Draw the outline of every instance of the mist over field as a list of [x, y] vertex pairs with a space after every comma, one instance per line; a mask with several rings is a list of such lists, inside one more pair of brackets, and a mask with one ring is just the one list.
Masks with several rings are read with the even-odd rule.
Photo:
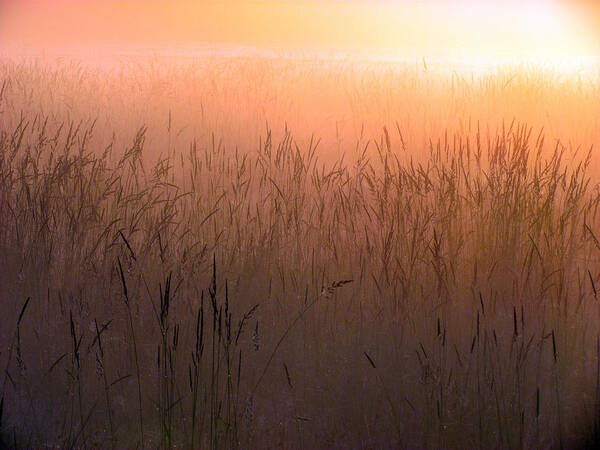
[[600, 70], [597, 7], [594, 2], [381, 2], [93, 2], [7, 1], [0, 4], [0, 447], [133, 448], [594, 448], [600, 425]]
[[77, 50], [88, 54], [131, 47], [149, 49], [167, 46], [192, 46], [206, 44], [236, 45], [358, 53], [363, 55], [458, 56], [468, 57], [509, 55], [524, 56], [600, 56], [600, 8], [595, 1], [534, 0], [526, 2], [503, 0], [484, 2], [460, 0], [454, 2], [398, 0], [394, 1], [174, 1], [56, 1], [36, 0], [8, 1], [0, 3], [0, 47], [14, 46], [36, 52], [52, 50], [66, 52]]

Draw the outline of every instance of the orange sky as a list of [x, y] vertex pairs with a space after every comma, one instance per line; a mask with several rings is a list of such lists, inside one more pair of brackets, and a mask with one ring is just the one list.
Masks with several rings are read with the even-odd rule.
[[407, 54], [438, 54], [456, 56], [491, 54], [535, 55], [540, 54], [577, 55], [600, 54], [600, 2], [587, 1], [533, 0], [525, 2], [514, 0], [480, 1], [475, 0], [431, 1], [402, 0], [394, 1], [173, 1], [34, 1], [0, 0], [0, 44], [37, 49], [60, 48], [90, 48], [139, 46], [186, 45], [197, 43], [220, 43], [301, 48]]

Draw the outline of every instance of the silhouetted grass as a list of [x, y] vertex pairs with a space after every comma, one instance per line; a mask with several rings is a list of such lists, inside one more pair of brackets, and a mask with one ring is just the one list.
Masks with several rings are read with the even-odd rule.
[[[597, 80], [585, 85], [526, 67], [471, 80], [457, 74], [438, 79], [428, 72], [333, 66], [277, 65], [258, 60], [183, 67], [121, 67], [103, 77], [83, 67], [4, 62], [0, 69], [0, 281], [3, 388], [0, 412], [0, 437], [4, 446], [253, 448], [260, 447], [346, 447], [525, 448], [582, 446], [598, 426], [598, 282], [600, 278], [600, 193], [592, 113], [600, 111]], [[347, 134], [326, 117], [327, 113], [345, 119]], [[274, 118], [266, 128], [260, 110]], [[168, 92], [175, 108], [165, 113]]]

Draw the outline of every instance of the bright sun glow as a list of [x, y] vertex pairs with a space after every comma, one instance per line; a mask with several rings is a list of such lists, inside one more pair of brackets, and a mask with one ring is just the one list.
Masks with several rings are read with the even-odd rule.
[[600, 55], [600, 38], [597, 25], [586, 19], [599, 16], [599, 9], [594, 2], [557, 0], [507, 0], [485, 1], [480, 0], [424, 1], [415, 0], [377, 1], [242, 1], [124, 1], [120, 2], [84, 1], [31, 1], [3, 3], [0, 7], [0, 42], [40, 49], [53, 45], [63, 50], [74, 47], [85, 48], [106, 46], [124, 51], [129, 47], [142, 47], [147, 50], [178, 47], [192, 51], [199, 46], [214, 45], [229, 45], [305, 52], [356, 53], [370, 57], [433, 57], [439, 60], [459, 60], [475, 66], [483, 61], [495, 63], [516, 60], [550, 63], [561, 68], [575, 68], [581, 63], [581, 56]]
[[593, 37], [574, 19], [565, 6], [554, 1], [521, 2], [509, 1], [483, 2], [470, 0], [454, 2], [390, 3], [381, 4], [374, 14], [378, 28], [383, 30], [372, 44], [389, 52], [409, 51], [428, 55], [479, 59], [500, 58], [523, 58], [561, 63], [575, 60], [579, 56], [593, 53]]

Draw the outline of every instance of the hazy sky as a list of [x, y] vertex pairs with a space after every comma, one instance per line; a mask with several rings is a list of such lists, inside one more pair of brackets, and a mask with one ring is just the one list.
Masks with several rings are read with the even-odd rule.
[[519, 1], [514, 0], [392, 1], [178, 1], [46, 1], [0, 0], [0, 45], [33, 50], [123, 48], [139, 46], [190, 45], [201, 43], [219, 43], [335, 50], [420, 54], [444, 54], [462, 56], [486, 54], [545, 55], [579, 55], [600, 54], [600, 2], [545, 0]]

